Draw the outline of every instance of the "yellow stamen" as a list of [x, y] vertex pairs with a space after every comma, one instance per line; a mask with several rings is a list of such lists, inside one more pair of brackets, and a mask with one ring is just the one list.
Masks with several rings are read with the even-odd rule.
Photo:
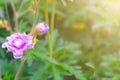
[[14, 43], [17, 47], [18, 46], [22, 43], [22, 40], [20, 39], [16, 39]]

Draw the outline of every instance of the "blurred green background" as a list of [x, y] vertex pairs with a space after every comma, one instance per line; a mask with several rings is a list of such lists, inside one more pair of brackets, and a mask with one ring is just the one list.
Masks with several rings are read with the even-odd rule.
[[[37, 58], [33, 56], [29, 55], [28, 61], [25, 65], [20, 80], [120, 80], [120, 25], [120, 0], [57, 0], [56, 2], [55, 19], [54, 21], [55, 25], [55, 29], [53, 33], [54, 37], [53, 36], [54, 46], [55, 44], [54, 49], [55, 50], [53, 54], [55, 59], [59, 62], [64, 62], [65, 64], [62, 64], [62, 66], [66, 66], [64, 69], [69, 71], [72, 73], [70, 74], [61, 71], [62, 67], [59, 66], [55, 68], [51, 71], [50, 64], [49, 62], [44, 63], [44, 56], [41, 57], [43, 58]], [[0, 0], [0, 46], [5, 40], [6, 36], [10, 36], [11, 32], [15, 30], [15, 16], [18, 20], [19, 30], [22, 32], [27, 32], [28, 34], [32, 26], [32, 24], [31, 24], [34, 20], [34, 16], [35, 12], [34, 8], [33, 3], [34, 0]], [[0, 74], [1, 78], [0, 80], [13, 80], [15, 74], [17, 70], [18, 65], [19, 67], [20, 60], [17, 60], [13, 59], [12, 54], [5, 49], [0, 48]], [[39, 16], [37, 18], [37, 23], [44, 21], [45, 21], [44, 13], [45, 9], [45, 4], [44, 0], [40, 0], [39, 12]], [[42, 40], [41, 41], [37, 43], [36, 47], [37, 49], [40, 45], [40, 52], [46, 53], [47, 49], [46, 47], [47, 43], [45, 35], [43, 36], [38, 36], [38, 38]], [[54, 0], [47, 0], [48, 7], [49, 19], [51, 18], [52, 7], [51, 7]], [[65, 63], [71, 64], [72, 67], [67, 67], [69, 66], [64, 65], [67, 64]], [[77, 78], [84, 75], [84, 79], [80, 78]], [[14, 15], [14, 7], [16, 8], [16, 12]], [[53, 63], [57, 63], [53, 60], [52, 59]], [[77, 69], [81, 70], [77, 72], [76, 72]], [[73, 70], [73, 67], [76, 69], [76, 70]], [[14, 4], [13, 8], [12, 4]], [[70, 75], [73, 74], [75, 75]], [[78, 75], [81, 74], [83, 75]]]

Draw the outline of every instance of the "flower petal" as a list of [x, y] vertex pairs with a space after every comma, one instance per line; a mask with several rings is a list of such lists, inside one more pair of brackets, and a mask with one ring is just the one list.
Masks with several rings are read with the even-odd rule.
[[6, 48], [7, 42], [6, 42], [2, 44], [2, 48]]
[[14, 55], [12, 56], [16, 59], [18, 59], [22, 58], [23, 55]]
[[8, 41], [2, 44], [2, 48], [7, 48], [8, 50], [9, 51], [13, 53], [13, 57], [17, 59], [22, 58], [23, 55], [25, 51], [31, 48], [33, 48], [34, 44], [32, 42], [32, 37], [28, 35], [25, 33], [15, 33], [17, 34], [13, 34], [6, 38], [7, 40]]

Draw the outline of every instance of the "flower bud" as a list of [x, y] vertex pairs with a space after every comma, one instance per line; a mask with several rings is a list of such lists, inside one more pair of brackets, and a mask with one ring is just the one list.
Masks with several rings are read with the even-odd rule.
[[43, 34], [49, 31], [49, 26], [44, 22], [37, 24], [35, 28], [36, 33], [41, 34]]

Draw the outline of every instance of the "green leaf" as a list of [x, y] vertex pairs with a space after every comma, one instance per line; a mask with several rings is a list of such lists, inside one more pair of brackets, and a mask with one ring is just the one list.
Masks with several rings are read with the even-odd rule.
[[27, 55], [27, 61], [29, 66], [31, 66], [33, 61], [33, 55], [30, 53], [25, 54]]
[[64, 68], [64, 69], [68, 71], [73, 75], [77, 78], [75, 79], [83, 80], [87, 80], [83, 74], [83, 73], [77, 71], [79, 70], [75, 70], [74, 67], [72, 67], [64, 63], [60, 63], [59, 65]]
[[27, 26], [28, 22], [27, 21], [25, 22], [21, 21], [20, 24], [20, 32], [26, 32], [30, 31], [30, 27]]
[[25, 53], [28, 54], [29, 54], [36, 57], [41, 58], [39, 59], [50, 61], [49, 57], [45, 54], [38, 51], [33, 48], [34, 49], [30, 49]]
[[63, 80], [59, 70], [57, 67], [58, 66], [52, 65], [53, 74], [54, 76], [54, 80]]
[[89, 62], [85, 64], [87, 66], [93, 69], [96, 69], [94, 65], [91, 63]]
[[0, 29], [0, 35], [1, 37], [5, 38], [7, 38], [5, 37], [10, 35], [10, 31], [9, 33], [6, 29], [1, 28], [3, 29]]
[[2, 37], [0, 37], [0, 43], [4, 43], [5, 41], [6, 40]]
[[58, 64], [58, 62], [53, 58], [49, 58], [49, 61], [53, 63], [54, 64]]
[[[43, 77], [44, 75], [43, 74], [47, 71], [48, 67], [49, 66], [46, 65], [42, 66], [38, 67], [38, 68], [35, 72], [33, 76], [32, 76], [30, 80], [40, 80], [45, 77]], [[44, 80], [45, 79], [43, 79], [43, 80]]]
[[4, 4], [4, 0], [0, 0], [0, 5]]

